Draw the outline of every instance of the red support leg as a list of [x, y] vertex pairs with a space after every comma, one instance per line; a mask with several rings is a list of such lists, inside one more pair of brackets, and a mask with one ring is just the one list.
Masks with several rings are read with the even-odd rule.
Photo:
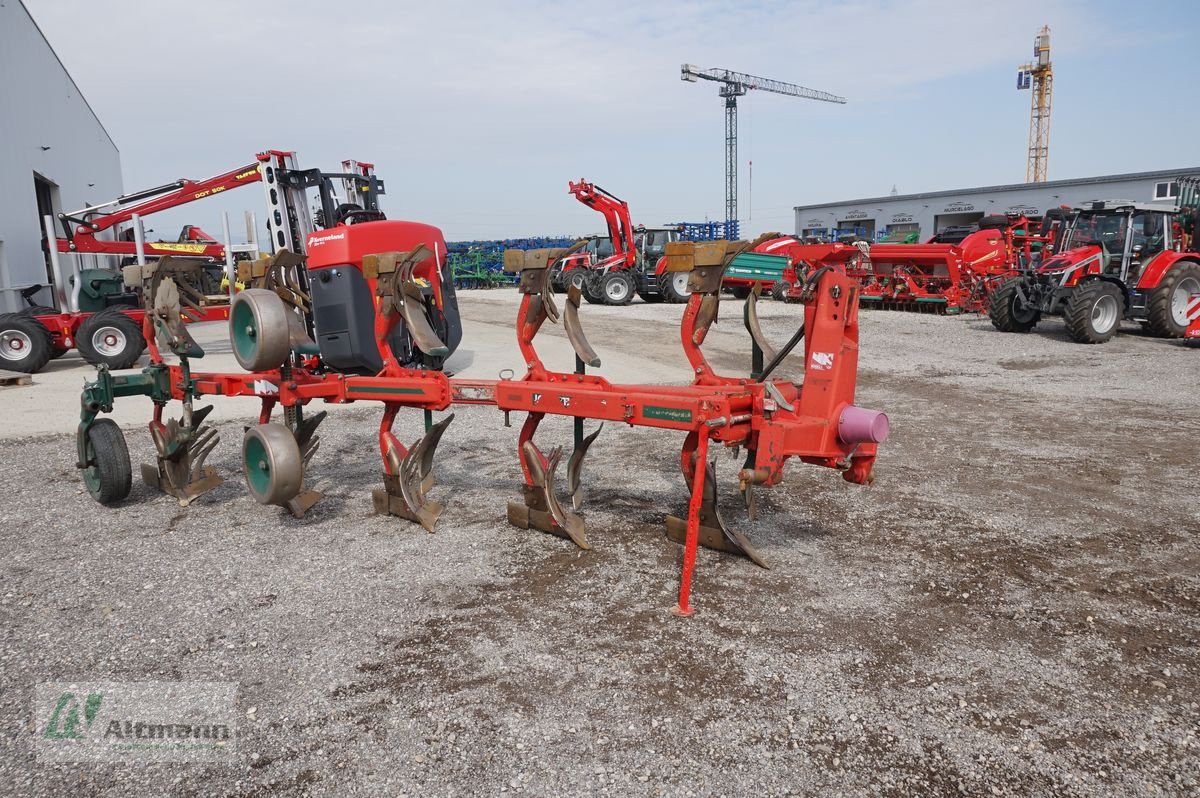
[[701, 508], [703, 500], [706, 469], [703, 464], [707, 461], [707, 452], [709, 439], [706, 431], [700, 431], [696, 452], [696, 466], [693, 471], [683, 566], [678, 606], [672, 611], [677, 615], [686, 617], [692, 615], [694, 611], [690, 604], [690, 591], [697, 550]]

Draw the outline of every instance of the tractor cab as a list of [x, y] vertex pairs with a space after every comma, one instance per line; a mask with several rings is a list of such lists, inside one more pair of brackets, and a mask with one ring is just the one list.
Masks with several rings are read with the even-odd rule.
[[1039, 269], [1044, 274], [1062, 274], [1064, 286], [1076, 283], [1085, 276], [1097, 275], [1129, 285], [1137, 283], [1146, 266], [1153, 258], [1172, 247], [1170, 219], [1178, 212], [1174, 205], [1139, 203], [1126, 200], [1093, 201], [1076, 210], [1066, 222], [1061, 241], [1056, 248], [1059, 254], [1046, 260]]

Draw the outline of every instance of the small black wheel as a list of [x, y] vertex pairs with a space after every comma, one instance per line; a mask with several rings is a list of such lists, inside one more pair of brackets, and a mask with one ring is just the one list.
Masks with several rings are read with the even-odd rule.
[[661, 295], [670, 303], [687, 303], [691, 293], [688, 287], [690, 272], [682, 272], [664, 272], [658, 276], [658, 284]]
[[1105, 343], [1117, 333], [1124, 311], [1124, 296], [1119, 286], [1107, 281], [1094, 279], [1076, 287], [1070, 296], [1063, 314], [1068, 334], [1075, 342], [1090, 344]]
[[1012, 333], [1026, 333], [1033, 329], [1040, 319], [1040, 311], [1022, 306], [1018, 291], [1025, 283], [1024, 278], [1017, 277], [1007, 280], [992, 292], [989, 304], [989, 317], [992, 324], [998, 331]]
[[999, 229], [1006, 228], [1009, 223], [1007, 215], [988, 215], [981, 218], [977, 223], [979, 229]]
[[92, 314], [81, 324], [76, 335], [76, 344], [82, 356], [87, 362], [97, 366], [103, 364], [112, 369], [126, 369], [132, 367], [146, 350], [146, 343], [142, 335], [140, 324], [127, 315], [116, 309], [108, 309]]
[[735, 298], [742, 300], [747, 299], [753, 288], [746, 286], [736, 286], [729, 289]]
[[602, 301], [606, 304], [618, 306], [623, 306], [631, 303], [636, 293], [633, 278], [625, 271], [611, 271], [601, 279], [601, 287]]
[[53, 340], [50, 331], [36, 319], [20, 314], [11, 313], [0, 315], [0, 368], [25, 373], [36, 373], [45, 367], [54, 354]]
[[89, 492], [95, 500], [104, 505], [111, 505], [121, 501], [129, 495], [132, 483], [132, 468], [125, 439], [118, 425], [109, 418], [95, 419], [85, 433], [86, 466], [83, 470], [83, 478]]
[[782, 302], [787, 300], [788, 295], [792, 287], [788, 281], [780, 279], [774, 282], [770, 292], [772, 299]]

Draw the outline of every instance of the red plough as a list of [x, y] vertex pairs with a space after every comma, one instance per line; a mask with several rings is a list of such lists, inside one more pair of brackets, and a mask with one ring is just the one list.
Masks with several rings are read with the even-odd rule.
[[[152, 364], [138, 375], [114, 376], [105, 369], [85, 388], [78, 437], [79, 464], [92, 495], [106, 505], [129, 494], [129, 464], [120, 432], [110, 420], [98, 418], [121, 395], [149, 395], [156, 405], [151, 430], [158, 448], [158, 464], [142, 467], [145, 479], [186, 504], [221, 481], [203, 462], [216, 444], [215, 434], [203, 424], [210, 408], [195, 408], [194, 399], [205, 395], [252, 396], [260, 400], [259, 424], [247, 430], [242, 447], [248, 489], [259, 503], [280, 505], [300, 517], [321, 497], [304, 486], [306, 471], [320, 441], [314, 433], [326, 414], [304, 415], [310, 402], [380, 401], [385, 405], [378, 433], [384, 486], [373, 493], [375, 511], [407, 518], [432, 531], [443, 507], [430, 498], [434, 453], [454, 415], [433, 424], [432, 414], [458, 404], [483, 404], [527, 414], [516, 443], [522, 475], [521, 498], [508, 504], [508, 520], [517, 527], [538, 529], [589, 548], [582, 507], [582, 462], [601, 429], [583, 436], [585, 418], [682, 432], [680, 463], [690, 494], [686, 516], [667, 518], [667, 535], [685, 546], [676, 613], [692, 614], [690, 595], [698, 545], [739, 554], [766, 565], [747, 537], [725, 526], [718, 508], [710, 446], [741, 447], [747, 454], [737, 482], [753, 518], [755, 489], [779, 484], [789, 458], [837, 470], [850, 483], [869, 484], [879, 444], [888, 436], [886, 415], [854, 406], [858, 344], [858, 287], [846, 273], [846, 258], [835, 255], [809, 274], [798, 295], [804, 305], [803, 324], [781, 349], [773, 349], [758, 328], [754, 294], [744, 312], [762, 370], [751, 376], [719, 374], [706, 359], [701, 345], [719, 314], [721, 275], [736, 254], [754, 246], [746, 241], [669, 244], [666, 269], [689, 275], [690, 296], [681, 326], [681, 342], [695, 376], [690, 385], [616, 384], [584, 371], [601, 363], [580, 325], [580, 289], [572, 287], [560, 312], [550, 286], [549, 271], [564, 251], [506, 252], [506, 268], [518, 273], [521, 300], [516, 323], [517, 341], [528, 368], [520, 378], [491, 380], [452, 379], [440, 370], [406, 365], [394, 355], [396, 335], [402, 331], [431, 363], [448, 351], [434, 311], [445, 298], [420, 292], [417, 285], [438, 285], [445, 251], [439, 230], [407, 222], [366, 221], [339, 229], [337, 270], [370, 288], [344, 309], [370, 320], [371, 340], [340, 349], [321, 324], [330, 315], [317, 290], [303, 291], [304, 259], [286, 252], [246, 268], [255, 287], [239, 293], [230, 311], [231, 340], [243, 373], [192, 373], [189, 361], [201, 353], [180, 321], [165, 277], [153, 295], [160, 299], [145, 317], [146, 340], [157, 338], [180, 357], [180, 365], [165, 364], [156, 345], [151, 351]], [[534, 438], [546, 414], [575, 418], [575, 447], [567, 462], [567, 493], [560, 499], [556, 486], [563, 448], [542, 449]], [[546, 367], [534, 343], [545, 322], [562, 322], [579, 364], [573, 372]], [[402, 408], [424, 409], [427, 433], [413, 445], [404, 446], [392, 429]], [[771, 377], [781, 363], [802, 344], [803, 381]], [[329, 258], [310, 238], [308, 270], [329, 269]], [[164, 410], [171, 401], [183, 402], [182, 418], [163, 423]], [[383, 360], [379, 368], [354, 367], [355, 358]], [[379, 252], [380, 240], [391, 241], [404, 250]], [[271, 420], [276, 407], [282, 408], [282, 422]]]

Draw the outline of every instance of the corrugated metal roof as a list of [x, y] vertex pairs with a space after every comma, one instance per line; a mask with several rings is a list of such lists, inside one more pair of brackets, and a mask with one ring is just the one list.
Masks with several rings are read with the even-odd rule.
[[808, 210], [819, 208], [882, 202], [891, 202], [993, 192], [1004, 192], [1085, 185], [1138, 180], [1164, 179], [1169, 180], [1185, 174], [1200, 174], [1200, 167], [1120, 174], [1032, 183], [1009, 184], [909, 194], [891, 195], [793, 206], [794, 211]]

